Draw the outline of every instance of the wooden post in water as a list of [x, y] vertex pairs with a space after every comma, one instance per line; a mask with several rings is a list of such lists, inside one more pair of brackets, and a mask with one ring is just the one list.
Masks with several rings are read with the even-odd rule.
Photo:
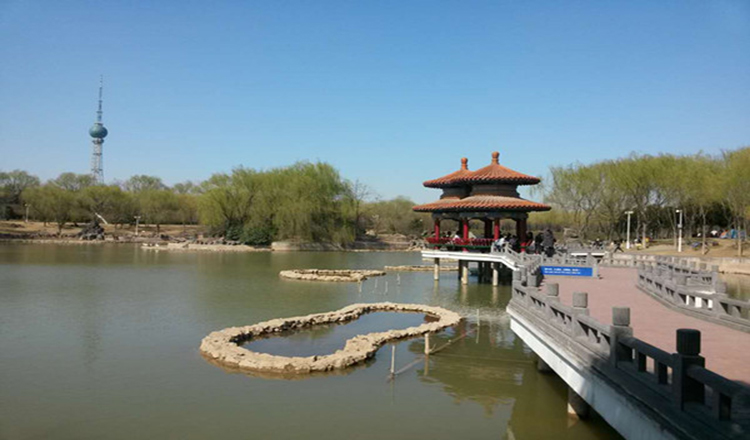
[[390, 375], [393, 376], [395, 375], [395, 345], [392, 345], [392, 353], [390, 371]]
[[425, 355], [429, 355], [430, 353], [430, 333], [426, 333], [425, 336], [425, 342], [424, 353]]

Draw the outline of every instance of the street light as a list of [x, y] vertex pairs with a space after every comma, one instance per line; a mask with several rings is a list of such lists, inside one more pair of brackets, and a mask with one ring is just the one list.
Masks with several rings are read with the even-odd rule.
[[625, 213], [627, 216], [627, 232], [626, 249], [630, 249], [631, 248], [630, 235], [631, 215], [635, 212], [633, 211], [626, 211]]
[[142, 216], [134, 216], [135, 221], [136, 219], [135, 232], [135, 236], [138, 236], [138, 231], [139, 221], [141, 217]]
[[678, 232], [679, 233], [678, 240], [678, 253], [682, 253], [683, 229], [683, 210], [677, 208], [676, 213], [679, 213]]
[[28, 223], [29, 209], [32, 206], [29, 204], [25, 204], [25, 223]]

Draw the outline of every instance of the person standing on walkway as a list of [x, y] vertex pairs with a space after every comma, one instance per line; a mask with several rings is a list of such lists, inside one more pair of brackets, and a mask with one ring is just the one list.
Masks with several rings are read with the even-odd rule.
[[536, 235], [535, 240], [535, 249], [537, 254], [539, 254], [543, 253], [543, 247], [542, 242], [543, 244], [544, 237], [542, 232], [540, 232]]
[[545, 251], [547, 257], [552, 257], [555, 252], [554, 246], [555, 240], [554, 236], [550, 228], [547, 228], [544, 232], [543, 236], [543, 240], [542, 244]]
[[505, 246], [506, 242], [505, 241], [505, 236], [501, 235], [500, 236], [494, 243], [494, 250], [498, 252], [501, 252]]
[[615, 247], [613, 251], [613, 253], [616, 253], [618, 251], [625, 253], [621, 246], [622, 242], [622, 240], [620, 239], [618, 239], [614, 241]]

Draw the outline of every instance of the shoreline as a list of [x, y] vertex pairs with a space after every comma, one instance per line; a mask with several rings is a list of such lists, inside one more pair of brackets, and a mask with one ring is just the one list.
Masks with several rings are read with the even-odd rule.
[[205, 252], [228, 253], [259, 252], [349, 252], [355, 253], [362, 252], [417, 252], [422, 249], [405, 246], [393, 246], [385, 245], [381, 242], [374, 242], [372, 246], [368, 246], [366, 242], [357, 242], [357, 247], [349, 247], [328, 243], [300, 243], [290, 244], [286, 242], [278, 248], [274, 246], [275, 242], [269, 246], [252, 246], [240, 244], [203, 244], [192, 242], [167, 242], [154, 239], [150, 240], [83, 240], [72, 238], [0, 238], [0, 245], [7, 244], [43, 244], [66, 245], [133, 245], [145, 250], [175, 252]]

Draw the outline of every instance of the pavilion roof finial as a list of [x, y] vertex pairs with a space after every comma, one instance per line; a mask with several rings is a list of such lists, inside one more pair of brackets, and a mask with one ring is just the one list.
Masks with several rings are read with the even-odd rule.
[[492, 164], [499, 164], [499, 153], [500, 152], [496, 151], [492, 153]]
[[461, 169], [464, 170], [468, 170], [468, 158], [464, 157], [462, 158], [461, 159]]

